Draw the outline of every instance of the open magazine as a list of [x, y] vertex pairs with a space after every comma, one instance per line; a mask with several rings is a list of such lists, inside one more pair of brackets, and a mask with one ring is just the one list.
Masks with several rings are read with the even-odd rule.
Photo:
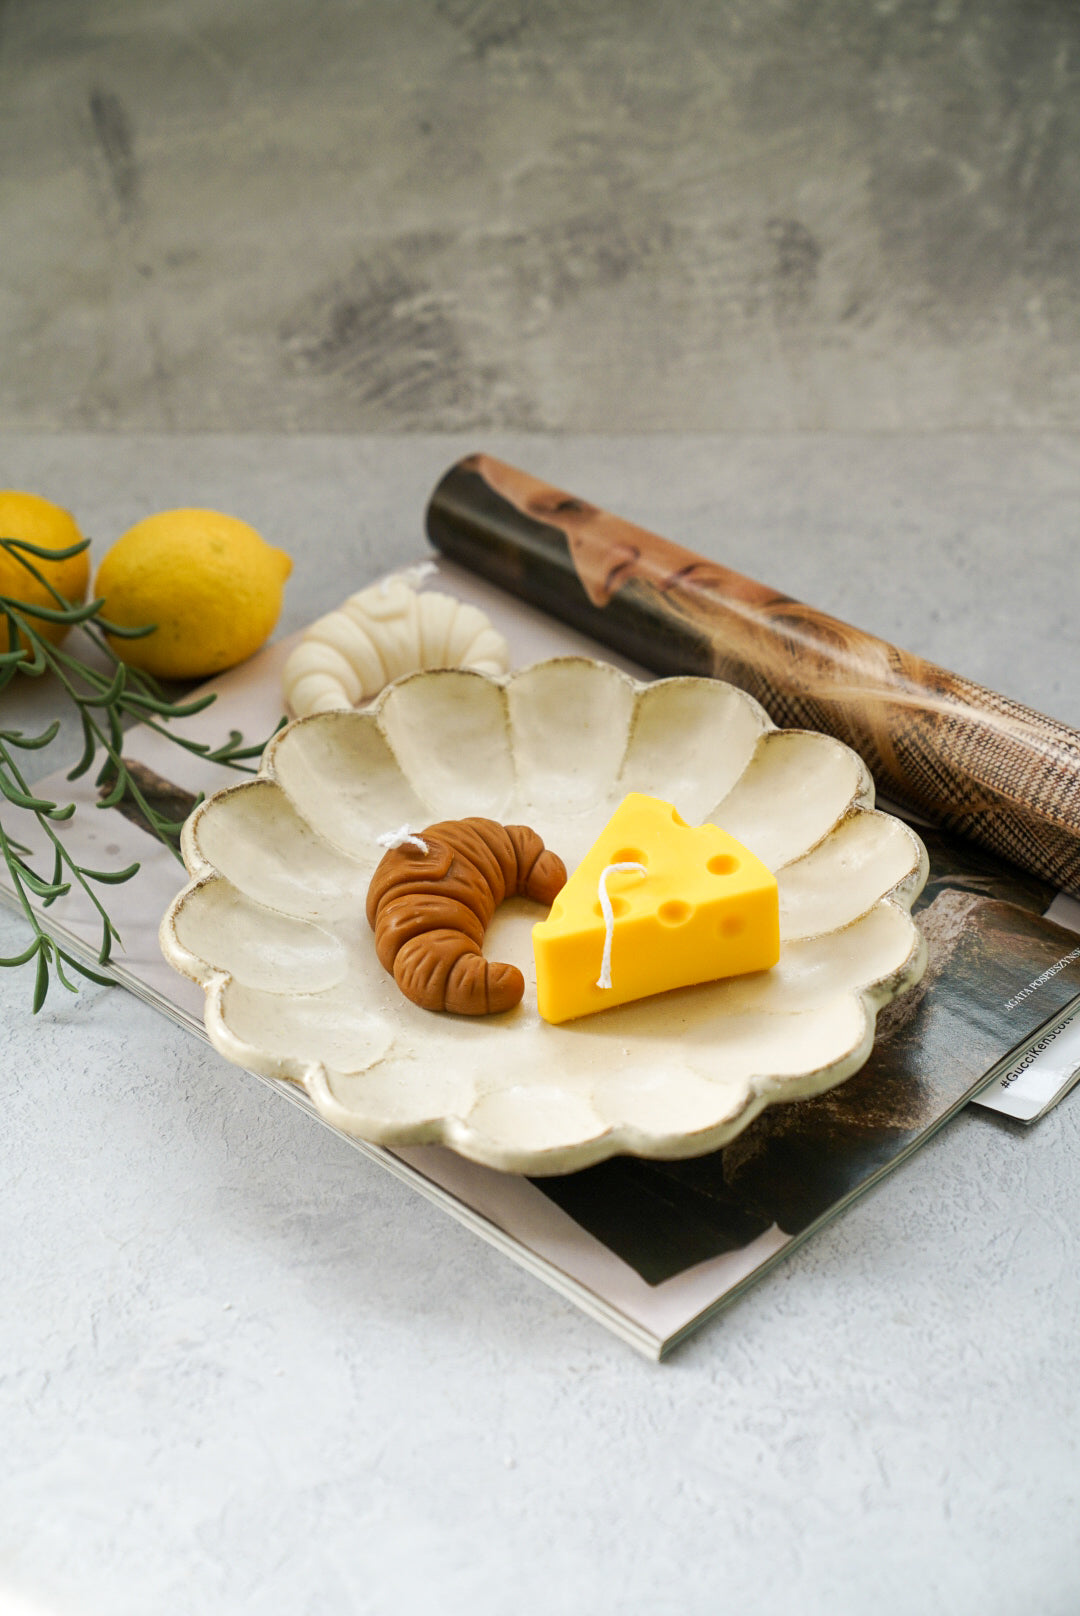
[[[618, 1158], [563, 1177], [533, 1180], [492, 1171], [434, 1145], [393, 1151], [349, 1140], [649, 1356], [659, 1358], [905, 1157], [974, 1096], [1027, 1122], [1067, 1089], [1080, 1066], [1080, 937], [1080, 906], [993, 856], [919, 826], [931, 858], [930, 879], [915, 911], [930, 948], [924, 981], [880, 1014], [874, 1051], [862, 1071], [825, 1095], [769, 1109], [725, 1149], [684, 1163]], [[159, 919], [185, 878], [173, 856], [120, 810], [99, 810], [90, 781], [67, 782], [61, 774], [37, 783], [42, 792], [79, 805], [65, 831], [81, 861], [101, 869], [141, 861], [137, 877], [109, 891], [110, 909], [124, 939], [111, 968], [117, 980], [176, 1020], [202, 1034], [202, 992], [166, 966], [156, 943]], [[290, 643], [284, 642], [212, 683], [219, 700], [183, 725], [195, 738], [215, 740], [234, 727], [250, 739], [271, 732], [281, 715], [280, 671]], [[464, 572], [441, 562], [433, 585], [482, 605], [509, 639], [517, 666], [567, 651], [601, 656], [642, 677], [641, 671]], [[137, 728], [128, 733], [125, 751], [172, 812], [237, 777]], [[98, 924], [88, 907], [73, 893], [46, 912], [45, 924], [89, 960], [97, 950]], [[293, 1084], [259, 1079], [315, 1116], [306, 1095]]]

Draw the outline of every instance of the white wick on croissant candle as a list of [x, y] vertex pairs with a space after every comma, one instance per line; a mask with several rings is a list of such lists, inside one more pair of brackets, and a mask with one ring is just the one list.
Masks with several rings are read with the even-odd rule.
[[384, 833], [376, 838], [378, 845], [388, 850], [396, 849], [406, 845], [411, 845], [424, 854], [429, 853], [428, 844], [417, 834], [410, 831], [407, 824], [403, 824], [396, 830]]

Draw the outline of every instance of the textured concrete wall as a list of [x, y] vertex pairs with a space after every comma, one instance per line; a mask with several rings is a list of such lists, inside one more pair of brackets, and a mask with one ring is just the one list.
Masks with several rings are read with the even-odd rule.
[[197, 0], [0, 0], [0, 425], [121, 429], [906, 429], [1077, 427], [1080, 420], [1080, 11], [1074, 0], [695, 0], [597, 0], [586, 7], [559, 0], [264, 0], [252, 7]]

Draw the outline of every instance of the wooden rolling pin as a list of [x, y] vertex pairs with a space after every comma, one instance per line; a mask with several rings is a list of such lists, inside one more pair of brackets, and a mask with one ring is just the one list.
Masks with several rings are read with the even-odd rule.
[[847, 742], [867, 761], [881, 793], [1080, 897], [1080, 733], [741, 575], [482, 453], [454, 464], [436, 487], [426, 515], [429, 538], [442, 553], [659, 674], [702, 674], [731, 681], [756, 696], [778, 725], [824, 730]]

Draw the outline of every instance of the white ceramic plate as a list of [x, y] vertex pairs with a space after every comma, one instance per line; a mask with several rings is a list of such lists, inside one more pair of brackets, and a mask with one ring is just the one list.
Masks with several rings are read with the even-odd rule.
[[[857, 1071], [871, 1051], [877, 1009], [917, 981], [925, 966], [925, 947], [908, 911], [926, 878], [926, 851], [904, 823], [873, 810], [873, 783], [857, 754], [825, 734], [777, 730], [754, 699], [722, 682], [687, 677], [642, 685], [600, 661], [559, 657], [502, 678], [451, 670], [418, 673], [390, 686], [368, 711], [323, 713], [294, 723], [270, 742], [258, 777], [219, 793], [197, 808], [184, 828], [184, 858], [192, 878], [162, 920], [165, 957], [205, 988], [207, 1033], [221, 1053], [245, 1068], [302, 1084], [323, 1117], [345, 1132], [388, 1146], [438, 1142], [493, 1168], [535, 1174], [569, 1171], [621, 1152], [672, 1159], [716, 1150], [772, 1102], [820, 1093]], [[488, 933], [486, 954], [518, 965], [527, 979], [524, 1003], [502, 1016], [472, 1019], [426, 1012], [407, 1002], [378, 962], [363, 908], [385, 831], [471, 815], [532, 825], [572, 870], [631, 789], [670, 800], [689, 823], [716, 822], [750, 848], [778, 875], [782, 955], [772, 971], [670, 993], [554, 1027], [537, 1016], [530, 930], [543, 911], [521, 899], [504, 903]]]

